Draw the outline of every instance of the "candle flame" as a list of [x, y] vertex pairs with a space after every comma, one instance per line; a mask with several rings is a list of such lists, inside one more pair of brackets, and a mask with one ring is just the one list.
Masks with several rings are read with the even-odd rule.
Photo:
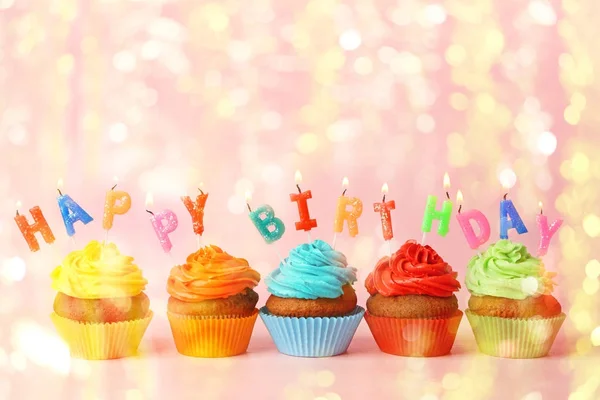
[[118, 176], [113, 176], [113, 180], [115, 184], [119, 183], [119, 179]]
[[539, 201], [538, 205], [541, 210], [543, 208], [543, 204], [542, 201]]
[[461, 190], [458, 190], [457, 193], [457, 203], [460, 205], [462, 205], [463, 201], [463, 195]]
[[389, 184], [385, 183], [382, 185], [381, 192], [383, 194], [387, 194], [389, 190], [388, 185]]
[[295, 175], [295, 183], [298, 184], [302, 183], [302, 175], [299, 170], [296, 170]]
[[22, 206], [22, 202], [19, 200], [17, 200], [15, 204], [16, 210], [18, 211]]
[[342, 182], [342, 186], [344, 189], [348, 188], [349, 184], [349, 181], [347, 177], [344, 177]]
[[249, 203], [252, 199], [252, 195], [250, 191], [246, 191], [245, 193], [245, 197], [246, 203]]
[[443, 186], [446, 190], [450, 188], [450, 179], [448, 174], [447, 171], [444, 175], [443, 180]]
[[57, 189], [60, 190], [63, 188], [64, 184], [63, 179], [61, 178], [59, 178], [57, 182]]
[[152, 193], [150, 192], [149, 191], [146, 195], [145, 204], [147, 209], [148, 208], [152, 206], [154, 202]]

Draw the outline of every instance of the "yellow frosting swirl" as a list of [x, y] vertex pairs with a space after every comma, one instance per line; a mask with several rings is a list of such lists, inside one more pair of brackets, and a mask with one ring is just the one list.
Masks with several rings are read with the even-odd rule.
[[77, 250], [72, 252], [66, 257], [61, 265], [55, 268], [51, 274], [52, 288], [69, 296], [84, 299], [97, 299], [136, 296], [144, 290], [147, 282], [138, 266], [133, 263], [133, 257], [125, 256], [120, 253], [115, 244], [111, 243], [103, 245], [96, 241], [90, 241], [83, 250]]

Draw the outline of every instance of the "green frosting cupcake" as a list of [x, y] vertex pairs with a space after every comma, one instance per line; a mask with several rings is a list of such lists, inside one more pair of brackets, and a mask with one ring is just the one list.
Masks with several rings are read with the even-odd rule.
[[532, 296], [551, 293], [554, 286], [552, 279], [556, 274], [546, 271], [541, 260], [530, 255], [525, 246], [508, 240], [501, 240], [490, 246], [482, 255], [475, 255], [468, 264], [466, 276], [466, 287], [472, 295], [481, 296], [487, 295], [518, 300], [522, 300]]

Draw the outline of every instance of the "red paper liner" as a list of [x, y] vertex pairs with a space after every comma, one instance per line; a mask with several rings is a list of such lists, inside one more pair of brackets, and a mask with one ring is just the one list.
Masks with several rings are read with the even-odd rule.
[[382, 317], [374, 316], [367, 312], [364, 317], [380, 350], [386, 353], [400, 356], [419, 357], [435, 357], [449, 354], [454, 343], [456, 335], [463, 313], [459, 309], [455, 314], [448, 318], [413, 319]]

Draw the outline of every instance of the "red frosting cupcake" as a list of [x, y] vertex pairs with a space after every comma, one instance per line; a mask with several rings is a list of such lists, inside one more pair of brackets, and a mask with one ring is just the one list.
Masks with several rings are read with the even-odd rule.
[[367, 311], [365, 318], [381, 350], [387, 353], [408, 356], [436, 356], [448, 354], [451, 350], [462, 315], [454, 293], [460, 289], [460, 284], [456, 278], [457, 274], [430, 246], [423, 246], [411, 240], [406, 242], [399, 250], [390, 257], [383, 257], [377, 264], [374, 271], [367, 278], [366, 287], [371, 295], [367, 302]]

